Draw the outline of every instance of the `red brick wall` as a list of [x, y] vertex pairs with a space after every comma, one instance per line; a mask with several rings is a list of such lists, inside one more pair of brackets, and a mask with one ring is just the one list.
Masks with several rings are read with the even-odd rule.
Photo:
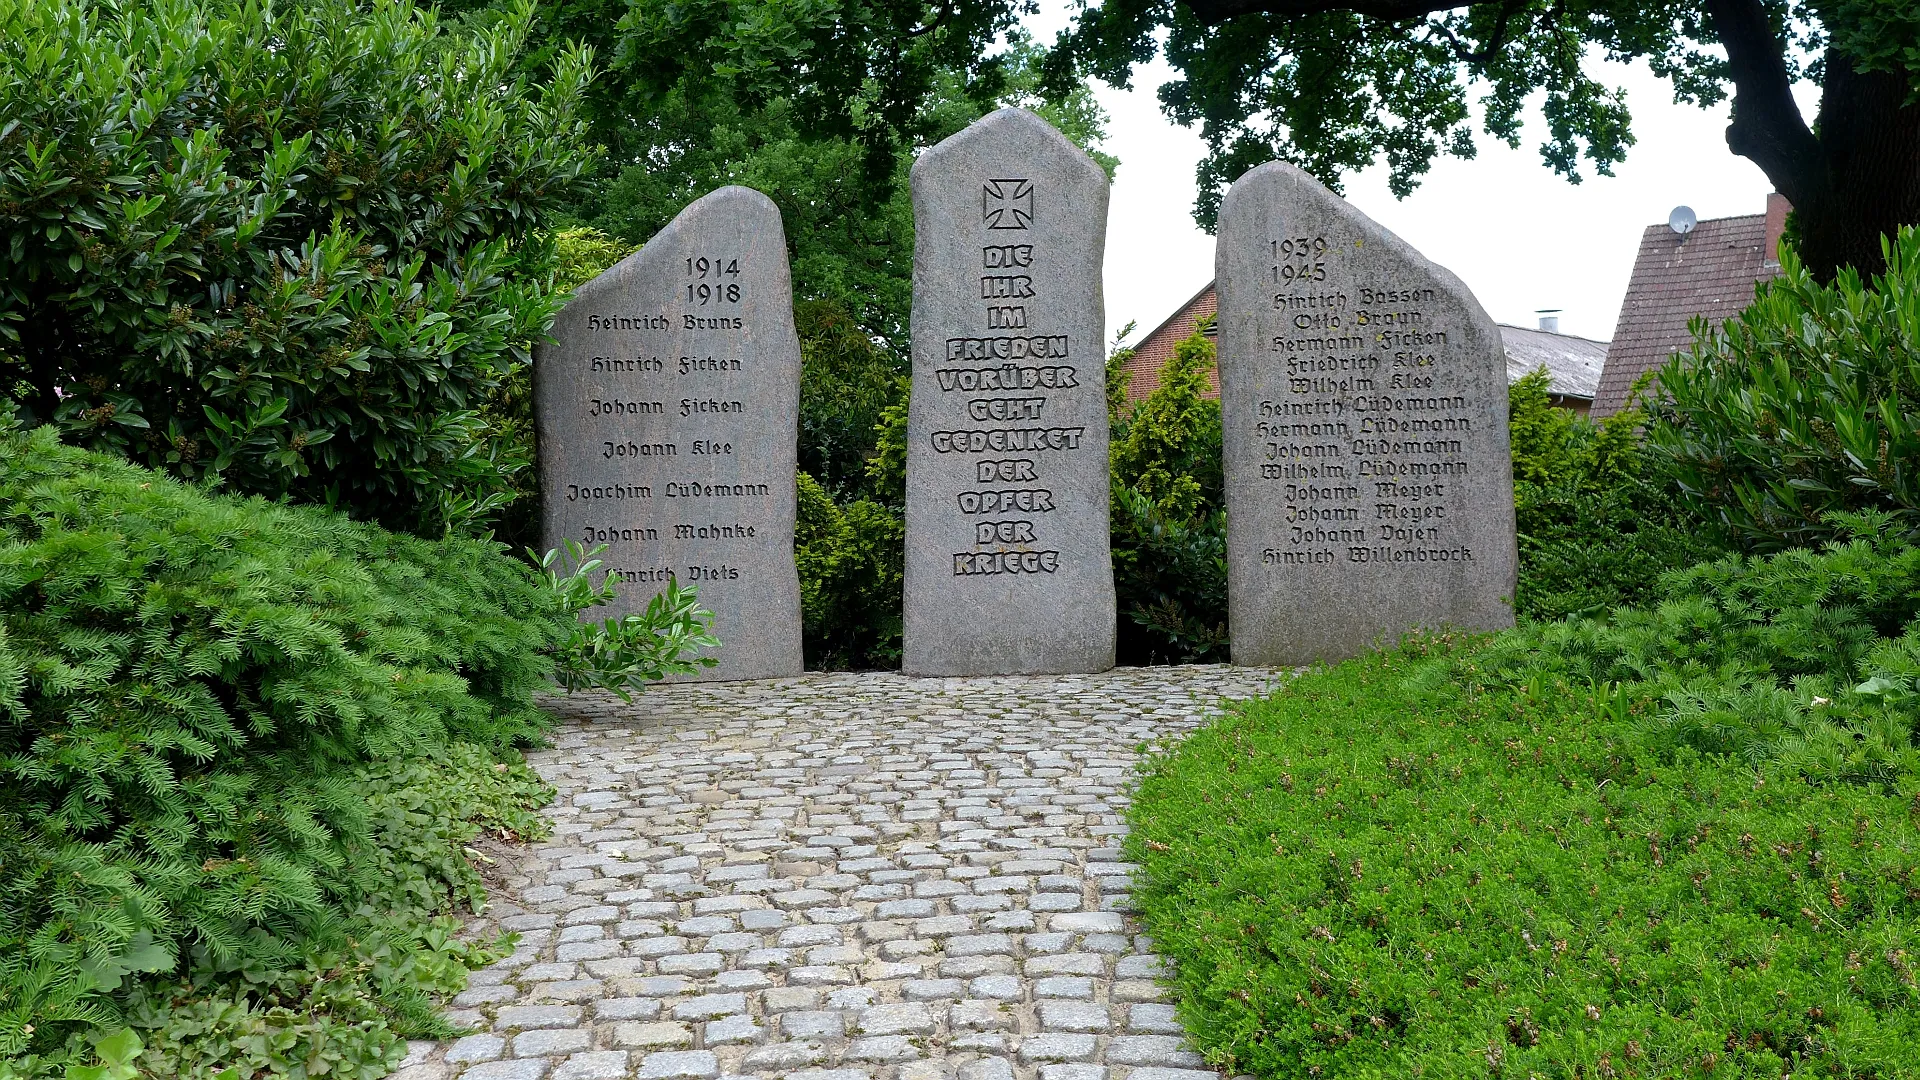
[[[1130, 402], [1139, 402], [1160, 386], [1161, 372], [1172, 357], [1176, 344], [1194, 334], [1199, 319], [1217, 313], [1217, 299], [1213, 286], [1209, 285], [1138, 344], [1134, 355], [1125, 366], [1129, 376], [1127, 397]], [[1209, 376], [1209, 397], [1218, 397], [1218, 379], [1216, 371]]]

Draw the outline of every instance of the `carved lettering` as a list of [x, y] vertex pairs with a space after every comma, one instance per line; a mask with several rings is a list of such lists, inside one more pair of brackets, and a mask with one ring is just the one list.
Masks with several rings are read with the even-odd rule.
[[954, 575], [1054, 573], [1059, 567], [1059, 551], [954, 553]]
[[1035, 295], [1030, 277], [1025, 275], [1007, 275], [1003, 276], [982, 276], [981, 281], [981, 299], [1010, 298], [1030, 298]]
[[1000, 482], [1017, 482], [1037, 479], [1034, 463], [1032, 459], [1006, 459], [976, 461], [976, 476], [978, 481], [983, 483]]
[[664, 413], [664, 403], [655, 401], [613, 400], [589, 399], [589, 416], [608, 416], [658, 415]]
[[995, 522], [980, 522], [975, 524], [976, 543], [981, 544], [999, 543], [1005, 544], [1032, 543], [1035, 538], [1033, 524], [1027, 521], [997, 521]]
[[1077, 449], [1085, 429], [1081, 427], [1000, 429], [982, 431], [941, 431], [932, 433], [930, 439], [933, 449], [939, 453], [1009, 452]]
[[1063, 335], [1028, 337], [950, 338], [946, 340], [946, 355], [948, 360], [990, 360], [1065, 359], [1068, 355], [1068, 337]]
[[957, 497], [959, 509], [965, 514], [995, 514], [1013, 511], [1025, 513], [1045, 513], [1055, 509], [1053, 493], [1046, 489], [1009, 489], [1001, 490], [959, 492]]
[[629, 316], [604, 316], [596, 314], [589, 314], [586, 319], [587, 330], [598, 332], [620, 330], [666, 330], [672, 327], [667, 315]]
[[1030, 398], [999, 398], [970, 400], [967, 405], [969, 417], [977, 421], [998, 420], [1002, 421], [1021, 420], [1039, 420], [1046, 401], [1044, 397]]
[[1078, 386], [1075, 369], [1067, 367], [1005, 365], [1000, 367], [976, 369], [945, 368], [935, 371], [941, 390], [982, 391], [1050, 389], [1064, 389]]
[[659, 372], [664, 369], [664, 361], [658, 358], [644, 358], [622, 359], [603, 357], [592, 357], [590, 361], [590, 371], [597, 373], [614, 373], [619, 372], [650, 373]]

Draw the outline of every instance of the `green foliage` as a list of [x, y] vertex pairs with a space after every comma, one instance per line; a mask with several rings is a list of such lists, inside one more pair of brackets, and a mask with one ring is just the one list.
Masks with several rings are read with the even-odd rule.
[[909, 381], [899, 358], [858, 325], [846, 308], [834, 301], [800, 300], [794, 305], [803, 358], [799, 428], [799, 467], [841, 500], [870, 494], [868, 463], [876, 451], [877, 433], [887, 409], [906, 400]]
[[[952, 134], [995, 107], [1012, 103], [1034, 108], [1110, 168], [1114, 160], [1098, 152], [1106, 118], [1086, 85], [1041, 94], [1038, 50], [1010, 21], [1010, 5], [998, 0], [967, 10], [906, 0], [872, 6], [723, 3], [643, 10], [620, 0], [561, 0], [545, 5], [529, 59], [535, 65], [570, 41], [588, 42], [609, 64], [587, 91], [595, 139], [609, 148], [599, 178], [570, 204], [572, 218], [635, 244], [655, 234], [689, 202], [725, 184], [743, 184], [770, 195], [782, 212], [797, 298], [833, 304], [905, 367], [914, 224], [906, 182], [914, 151]], [[460, 0], [442, 7], [475, 9], [482, 23], [512, 0]], [[913, 37], [890, 36], [895, 18], [913, 19], [917, 11], [928, 31]], [[1004, 29], [1008, 46], [989, 58], [983, 50]], [[712, 59], [743, 53], [757, 57], [739, 67]], [[871, 82], [854, 74], [885, 71]], [[818, 474], [836, 492], [837, 477]]]
[[[1218, 401], [1207, 397], [1215, 362], [1215, 345], [1200, 330], [1177, 345], [1155, 391], [1130, 409], [1124, 405], [1124, 389], [1109, 392], [1112, 421], [1112, 551], [1120, 622], [1117, 649], [1121, 663], [1223, 661], [1227, 656], [1225, 530], [1221, 419]], [[1122, 350], [1117, 349], [1108, 371], [1120, 370]]]
[[1658, 608], [1524, 628], [1487, 641], [1429, 639], [1298, 677], [1277, 695], [1231, 714], [1152, 763], [1133, 806], [1132, 854], [1142, 865], [1135, 900], [1157, 947], [1172, 958], [1180, 1014], [1205, 1054], [1225, 1069], [1267, 1077], [1913, 1076], [1912, 1046], [1920, 1045], [1920, 775], [1913, 680], [1920, 663], [1920, 552], [1889, 540], [1883, 519], [1854, 519], [1858, 538], [1824, 552], [1798, 551], [1764, 560], [1729, 559], [1669, 576]]
[[[1256, 165], [1278, 159], [1299, 165], [1338, 191], [1342, 177], [1385, 159], [1392, 191], [1407, 196], [1441, 153], [1469, 159], [1476, 154], [1475, 123], [1502, 144], [1520, 146], [1523, 110], [1531, 103], [1544, 109], [1549, 136], [1539, 149], [1545, 164], [1577, 183], [1584, 167], [1607, 176], [1634, 142], [1623, 91], [1601, 85], [1583, 65], [1589, 42], [1614, 56], [1655, 56], [1655, 71], [1674, 80], [1680, 98], [1711, 105], [1723, 98], [1722, 73], [1696, 52], [1698, 37], [1714, 40], [1697, 15], [1683, 16], [1664, 3], [1589, 3], [1570, 9], [1540, 0], [1382, 13], [1364, 4], [1339, 2], [1170, 5], [1157, 0], [1108, 0], [1083, 12], [1049, 61], [1062, 85], [1084, 70], [1114, 85], [1128, 86], [1134, 67], [1163, 52], [1179, 75], [1159, 90], [1164, 109], [1178, 124], [1200, 125], [1209, 153], [1199, 166], [1195, 218], [1211, 231], [1225, 186]], [[1486, 89], [1473, 108], [1467, 98], [1471, 83]]]
[[[1714, 108], [1737, 87], [1744, 103], [1729, 132], [1728, 147], [1755, 162], [1800, 209], [1824, 276], [1838, 265], [1873, 261], [1856, 241], [1913, 221], [1915, 188], [1906, 152], [1874, 134], [1909, 122], [1901, 113], [1920, 84], [1920, 22], [1909, 5], [1868, 0], [1749, 0], [1701, 5], [1660, 0], [1513, 0], [1464, 4], [1354, 0], [1105, 0], [1084, 7], [1050, 59], [1055, 84], [1070, 85], [1085, 72], [1126, 87], [1136, 67], [1163, 53], [1178, 75], [1158, 90], [1163, 107], [1175, 122], [1199, 128], [1209, 152], [1199, 166], [1195, 217], [1211, 231], [1225, 186], [1252, 168], [1275, 159], [1296, 163], [1338, 191], [1341, 179], [1384, 159], [1391, 190], [1404, 198], [1442, 153], [1472, 159], [1480, 143], [1475, 131], [1518, 149], [1526, 115], [1537, 109], [1546, 129], [1538, 150], [1544, 164], [1578, 184], [1587, 170], [1607, 176], [1635, 142], [1624, 86], [1606, 86], [1589, 57], [1645, 62], [1672, 85], [1676, 101]], [[1808, 124], [1787, 91], [1797, 79], [1825, 80], [1818, 121]]]
[[799, 474], [795, 556], [800, 579], [805, 653], [809, 668], [895, 667], [899, 662], [903, 615], [904, 520], [899, 509], [863, 498], [838, 506], [824, 487], [803, 471]]
[[1920, 430], [1920, 231], [1903, 227], [1896, 242], [1883, 242], [1888, 269], [1867, 283], [1851, 270], [1842, 271], [1831, 285], [1819, 285], [1791, 251], [1783, 251], [1781, 277], [1759, 287], [1754, 304], [1718, 329], [1696, 322], [1694, 348], [1662, 369], [1659, 385], [1668, 397], [1649, 433], [1652, 444], [1673, 461], [1686, 504], [1749, 549], [1761, 551], [1817, 544], [1835, 535], [1831, 512], [1873, 509], [1889, 512], [1909, 535], [1920, 532]]
[[1677, 501], [1675, 483], [1661, 458], [1644, 452], [1639, 432], [1646, 415], [1637, 408], [1624, 409], [1597, 424], [1551, 404], [1547, 372], [1541, 369], [1510, 385], [1510, 425], [1520, 563], [1516, 608], [1521, 616], [1549, 620], [1657, 599], [1660, 575], [1723, 554], [1709, 529]]
[[557, 289], [575, 290], [638, 250], [639, 246], [611, 238], [599, 230], [582, 225], [558, 230], [554, 235], [554, 284]]
[[377, 764], [433, 756], [460, 742], [498, 748], [536, 736], [544, 723], [530, 696], [552, 670], [544, 652], [562, 641], [573, 617], [560, 596], [493, 544], [451, 538], [429, 543], [334, 515], [203, 493], [146, 470], [61, 444], [53, 428], [0, 432], [0, 988], [0, 1056], [48, 1052], [72, 1029], [106, 1021], [128, 975], [190, 965], [195, 950], [216, 966], [280, 970], [317, 943], [332, 949], [357, 903], [392, 908], [400, 895], [470, 895], [455, 867], [403, 850], [391, 857], [422, 868], [416, 878], [363, 852], [394, 827], [377, 807]]
[[[716, 648], [722, 643], [711, 633], [712, 612], [699, 608], [696, 586], [683, 586], [672, 576], [665, 591], [652, 597], [644, 611], [577, 624], [555, 653], [555, 680], [569, 692], [586, 689], [605, 689], [630, 702], [633, 690], [673, 674], [692, 674], [718, 663], [712, 656], [689, 656], [694, 650]], [[596, 586], [592, 578], [604, 563], [597, 557], [606, 550], [604, 543], [588, 551], [569, 538], [563, 549], [550, 550], [543, 556], [528, 550], [567, 609], [578, 613], [614, 601], [621, 578], [609, 571]]]
[[1658, 606], [1617, 610], [1607, 619], [1536, 625], [1495, 642], [1483, 661], [1491, 677], [1514, 682], [1536, 677], [1559, 678], [1582, 686], [1616, 686], [1621, 697], [1648, 703], [1641, 741], [1666, 750], [1681, 746], [1746, 762], [1774, 761], [1813, 781], [1881, 784], [1891, 789], [1920, 780], [1920, 755], [1915, 749], [1917, 702], [1907, 694], [1920, 660], [1920, 551], [1894, 538], [1885, 515], [1868, 514], [1837, 519], [1848, 537], [1821, 550], [1795, 549], [1762, 559], [1733, 556], [1670, 573], [1660, 580]]
[[[443, 1038], [453, 1034], [434, 1003], [464, 988], [467, 974], [510, 951], [514, 936], [479, 943], [459, 940], [457, 920], [436, 912], [481, 908], [485, 894], [469, 858], [486, 858], [467, 845], [483, 831], [504, 839], [540, 839], [546, 828], [536, 811], [553, 793], [522, 761], [496, 762], [479, 746], [456, 744], [427, 758], [376, 764], [358, 774], [374, 826], [367, 842], [349, 851], [350, 874], [368, 887], [355, 893], [357, 906], [333, 940], [308, 942], [297, 957], [274, 966], [252, 959], [219, 963], [204, 949], [191, 949], [183, 975], [135, 983], [118, 1002], [125, 1026], [94, 1040], [100, 1066], [69, 1066], [66, 1076], [136, 1077], [386, 1076], [404, 1055], [406, 1038]], [[17, 1076], [47, 1075], [59, 1058], [81, 1052], [77, 1035], [57, 1054], [25, 1063]]]
[[196, 479], [217, 478], [239, 491], [324, 503], [424, 533], [481, 526], [507, 501], [526, 462], [516, 438], [491, 426], [482, 405], [526, 361], [529, 344], [548, 327], [559, 299], [544, 281], [541, 227], [555, 203], [589, 165], [578, 109], [591, 72], [585, 51], [558, 53], [536, 92], [512, 73], [534, 10], [524, 3], [482, 33], [444, 33], [435, 15], [404, 0], [268, 5], [219, 0], [106, 5], [70, 0], [0, 0], [0, 378], [37, 422], [58, 422], [67, 439]]
[[876, 441], [867, 465], [868, 482], [877, 499], [889, 506], [904, 507], [908, 417], [908, 401], [903, 398], [882, 410], [875, 434]]

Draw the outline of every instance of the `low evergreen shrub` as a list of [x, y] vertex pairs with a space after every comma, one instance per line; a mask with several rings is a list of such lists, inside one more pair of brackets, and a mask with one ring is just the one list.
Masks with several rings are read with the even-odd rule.
[[[148, 1029], [187, 1024], [143, 1041], [171, 1064], [149, 1075], [191, 1075], [197, 1040], [228, 1021], [280, 1031], [266, 1042], [276, 1055], [307, 1038], [361, 1045], [354, 1059], [387, 1061], [401, 1032], [433, 1030], [424, 994], [451, 987], [473, 947], [457, 944], [428, 917], [480, 896], [462, 847], [482, 827], [529, 833], [545, 790], [525, 767], [492, 756], [539, 735], [544, 722], [531, 697], [554, 673], [554, 653], [574, 631], [576, 600], [492, 543], [396, 535], [335, 513], [210, 494], [126, 462], [63, 445], [54, 428], [0, 430], [0, 1059], [23, 1076], [76, 1054], [86, 1032], [123, 1022]], [[285, 1011], [300, 996], [326, 998], [316, 1009]], [[218, 990], [228, 1003], [188, 1023]]]
[[1622, 410], [1597, 423], [1550, 404], [1548, 373], [1543, 368], [1510, 385], [1509, 404], [1519, 562], [1516, 612], [1523, 617], [1553, 619], [1655, 600], [1660, 575], [1726, 553], [1716, 531], [1679, 501], [1677, 484], [1664, 457], [1646, 452], [1640, 432], [1647, 417], [1638, 407]]
[[1829, 286], [1818, 283], [1789, 248], [1781, 252], [1781, 276], [1759, 287], [1754, 304], [1718, 327], [1696, 321], [1693, 350], [1673, 359], [1658, 376], [1667, 399], [1657, 410], [1649, 441], [1674, 463], [1683, 498], [1700, 516], [1724, 529], [1732, 540], [1755, 551], [1816, 545], [1836, 534], [1828, 516], [1836, 511], [1883, 510], [1910, 536], [1920, 533], [1920, 426], [1920, 232], [1908, 226], [1894, 240], [1883, 240], [1887, 269], [1868, 281], [1844, 267]]
[[1131, 813], [1138, 907], [1157, 948], [1172, 958], [1179, 1012], [1204, 1053], [1222, 1068], [1269, 1078], [1914, 1076], [1920, 1036], [1920, 776], [1915, 749], [1920, 653], [1920, 553], [1897, 542], [1885, 516], [1835, 523], [1854, 535], [1833, 547], [1756, 560], [1733, 558], [1668, 575], [1660, 604], [1599, 619], [1528, 625], [1491, 639], [1432, 638], [1299, 676], [1273, 697], [1240, 708], [1151, 762]]

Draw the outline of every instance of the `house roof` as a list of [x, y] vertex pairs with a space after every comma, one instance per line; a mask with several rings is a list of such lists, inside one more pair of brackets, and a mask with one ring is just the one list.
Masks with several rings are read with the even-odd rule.
[[1592, 415], [1599, 419], [1622, 409], [1633, 384], [1644, 372], [1662, 367], [1673, 353], [1686, 349], [1693, 340], [1687, 324], [1696, 315], [1716, 322], [1731, 317], [1752, 302], [1756, 283], [1776, 277], [1779, 267], [1767, 250], [1768, 214], [1759, 214], [1700, 221], [1692, 232], [1682, 237], [1663, 224], [1646, 227], [1594, 400]]
[[1553, 332], [1500, 324], [1499, 328], [1506, 356], [1508, 378], [1511, 383], [1542, 367], [1548, 369], [1551, 394], [1565, 398], [1592, 400], [1608, 355], [1608, 343]]
[[[1127, 390], [1129, 400], [1138, 401], [1151, 394], [1160, 384], [1161, 373], [1172, 358], [1175, 346], [1193, 333], [1200, 319], [1217, 313], [1217, 301], [1213, 281], [1209, 282], [1141, 339], [1126, 367], [1130, 377]], [[1217, 373], [1209, 373], [1209, 397], [1218, 397]]]
[[[1607, 353], [1607, 344], [1573, 336], [1501, 325], [1510, 383], [1544, 365], [1551, 376], [1550, 392], [1558, 397], [1591, 400]], [[1217, 312], [1217, 297], [1211, 280], [1142, 339], [1127, 367], [1130, 374], [1127, 397], [1134, 402], [1143, 399], [1159, 386], [1159, 378], [1177, 343], [1192, 334], [1199, 319]], [[1210, 397], [1218, 396], [1217, 376], [1210, 376]]]

